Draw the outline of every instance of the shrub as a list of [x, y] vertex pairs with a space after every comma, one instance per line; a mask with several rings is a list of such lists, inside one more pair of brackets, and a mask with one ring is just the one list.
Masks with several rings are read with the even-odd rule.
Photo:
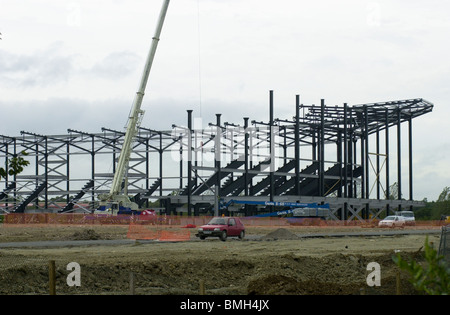
[[449, 281], [450, 269], [447, 265], [442, 256], [438, 256], [437, 252], [428, 242], [428, 238], [426, 237], [424, 253], [425, 262], [423, 266], [414, 260], [407, 261], [398, 254], [393, 257], [394, 262], [403, 270], [407, 271], [411, 277], [409, 280], [416, 290], [431, 295], [446, 295], [450, 293]]

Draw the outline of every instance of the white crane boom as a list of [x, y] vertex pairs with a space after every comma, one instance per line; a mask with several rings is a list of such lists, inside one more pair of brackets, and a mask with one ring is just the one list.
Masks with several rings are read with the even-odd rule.
[[123, 144], [122, 149], [120, 153], [118, 162], [109, 194], [104, 194], [99, 196], [101, 206], [114, 203], [132, 210], [137, 210], [137, 204], [131, 201], [126, 194], [122, 195], [120, 194], [122, 190], [122, 183], [128, 170], [129, 162], [132, 151], [132, 145], [137, 134], [144, 111], [141, 110], [141, 106], [152, 65], [158, 44], [164, 21], [168, 8], [170, 0], [164, 0], [155, 32], [142, 76], [138, 90], [135, 97], [127, 124], [127, 127]]

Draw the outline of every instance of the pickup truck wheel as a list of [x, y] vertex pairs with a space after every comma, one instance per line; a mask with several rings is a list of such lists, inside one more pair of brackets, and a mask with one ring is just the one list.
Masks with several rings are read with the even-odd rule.
[[222, 241], [226, 241], [227, 237], [227, 233], [225, 230], [221, 232], [223, 233], [220, 234], [220, 238]]
[[201, 238], [199, 239], [203, 240], [207, 237], [203, 235], [199, 237]]
[[243, 239], [245, 236], [245, 231], [241, 231], [239, 237], [239, 239]]

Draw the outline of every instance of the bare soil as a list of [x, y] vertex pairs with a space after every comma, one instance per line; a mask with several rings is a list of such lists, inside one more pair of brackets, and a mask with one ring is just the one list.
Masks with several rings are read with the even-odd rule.
[[[56, 278], [58, 294], [130, 294], [130, 273], [134, 278], [134, 294], [174, 294], [193, 295], [199, 293], [199, 283], [203, 280], [207, 295], [249, 294], [266, 295], [331, 294], [335, 295], [384, 294], [396, 294], [396, 276], [399, 271], [391, 259], [395, 253], [421, 261], [421, 250], [428, 235], [370, 236], [332, 237], [324, 235], [312, 238], [298, 237], [315, 233], [328, 234], [345, 231], [364, 232], [372, 229], [339, 227], [333, 228], [307, 227], [248, 227], [246, 240], [229, 238], [225, 243], [216, 238], [199, 241], [194, 235], [196, 229], [191, 229], [191, 241], [178, 242], [136, 241], [126, 245], [104, 245], [31, 248], [16, 247], [0, 249], [0, 294], [48, 294], [48, 261], [55, 260], [57, 268]], [[0, 243], [45, 240], [87, 240], [94, 239], [115, 240], [126, 239], [128, 226], [4, 226], [0, 227]], [[381, 267], [381, 287], [369, 287], [365, 281], [369, 273], [366, 269], [369, 262], [378, 262]], [[78, 262], [81, 268], [81, 287], [69, 287], [66, 281], [71, 271], [66, 268], [69, 262]], [[409, 283], [407, 274], [400, 272], [401, 294], [417, 294]], [[439, 233], [433, 233], [428, 236], [430, 242], [439, 244]]]

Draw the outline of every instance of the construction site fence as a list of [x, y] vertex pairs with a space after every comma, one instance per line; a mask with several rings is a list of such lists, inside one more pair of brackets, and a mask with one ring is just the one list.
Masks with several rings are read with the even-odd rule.
[[443, 256], [443, 260], [445, 261], [448, 266], [450, 266], [450, 224], [446, 224], [448, 225], [442, 227], [438, 255]]
[[[206, 224], [211, 220], [212, 216], [198, 216], [158, 215], [154, 216], [148, 215], [121, 215], [69, 213], [69, 214], [50, 213], [11, 213], [0, 216], [4, 226], [23, 225], [127, 225], [131, 224], [150, 225], [163, 225], [187, 227], [196, 227]], [[301, 226], [332, 227], [377, 227], [379, 220], [354, 220], [350, 221], [338, 220], [325, 220], [317, 218], [267, 217], [239, 217], [245, 226], [268, 226], [266, 227]], [[437, 220], [435, 221], [415, 221], [414, 226], [418, 228], [439, 227], [449, 223]]]
[[185, 241], [190, 240], [191, 236], [190, 229], [181, 229], [161, 228], [155, 227], [151, 225], [135, 223], [131, 223], [128, 228], [127, 237], [128, 239], [141, 240], [148, 240], [171, 241]]

